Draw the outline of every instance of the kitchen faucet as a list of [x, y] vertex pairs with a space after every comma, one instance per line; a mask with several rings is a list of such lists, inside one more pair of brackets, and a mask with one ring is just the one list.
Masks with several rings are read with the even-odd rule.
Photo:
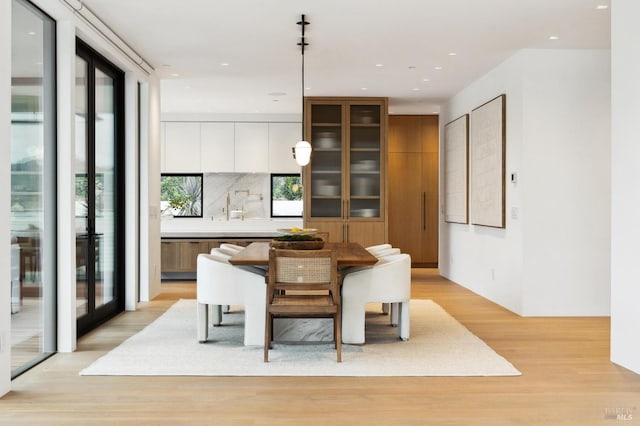
[[230, 219], [230, 192], [227, 192], [226, 201], [226, 220], [229, 221]]

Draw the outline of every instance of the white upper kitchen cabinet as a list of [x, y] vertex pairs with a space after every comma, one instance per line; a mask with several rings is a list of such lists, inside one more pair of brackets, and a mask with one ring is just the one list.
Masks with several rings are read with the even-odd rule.
[[257, 172], [264, 173], [268, 173], [269, 169], [269, 138], [268, 123], [242, 122], [235, 122], [235, 172], [246, 173], [253, 173]]
[[192, 172], [201, 172], [200, 151], [200, 122], [165, 122], [165, 171], [177, 173]]
[[235, 127], [233, 122], [203, 122], [201, 125], [201, 143], [200, 148], [201, 168], [203, 172], [234, 172], [235, 152]]
[[296, 143], [301, 140], [302, 132], [300, 123], [281, 123], [273, 122], [269, 124], [269, 171], [272, 173], [300, 173], [301, 169], [293, 157], [292, 150]]

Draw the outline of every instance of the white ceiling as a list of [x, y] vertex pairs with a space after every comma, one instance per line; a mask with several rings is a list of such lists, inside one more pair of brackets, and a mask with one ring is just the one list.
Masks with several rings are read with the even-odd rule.
[[305, 51], [305, 96], [385, 96], [390, 98], [390, 112], [398, 114], [423, 114], [438, 111], [440, 104], [517, 51], [524, 48], [563, 49], [608, 49], [610, 45], [610, 14], [608, 9], [598, 9], [597, 5], [608, 5], [610, 0], [181, 0], [83, 0], [85, 4], [155, 68], [162, 79], [162, 112], [261, 113], [301, 113], [301, 56], [299, 46], [300, 28], [296, 23], [304, 12], [309, 23], [305, 34], [309, 45]]

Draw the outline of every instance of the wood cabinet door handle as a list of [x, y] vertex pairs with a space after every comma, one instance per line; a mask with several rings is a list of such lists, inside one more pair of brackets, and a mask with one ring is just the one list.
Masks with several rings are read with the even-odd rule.
[[423, 192], [422, 197], [422, 224], [423, 230], [426, 230], [426, 192]]

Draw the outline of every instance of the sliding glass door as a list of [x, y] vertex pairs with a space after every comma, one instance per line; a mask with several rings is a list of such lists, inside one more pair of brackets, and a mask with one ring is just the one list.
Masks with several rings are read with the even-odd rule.
[[124, 193], [123, 184], [124, 162], [123, 153], [123, 73], [82, 42], [78, 40], [76, 63], [76, 157], [75, 165], [76, 181], [76, 260], [78, 335], [82, 335], [124, 309], [124, 249], [123, 245]]
[[52, 19], [27, 1], [13, 0], [12, 7], [11, 162], [11, 358], [12, 377], [16, 376], [55, 352], [56, 308], [56, 206], [55, 71], [55, 24]]

